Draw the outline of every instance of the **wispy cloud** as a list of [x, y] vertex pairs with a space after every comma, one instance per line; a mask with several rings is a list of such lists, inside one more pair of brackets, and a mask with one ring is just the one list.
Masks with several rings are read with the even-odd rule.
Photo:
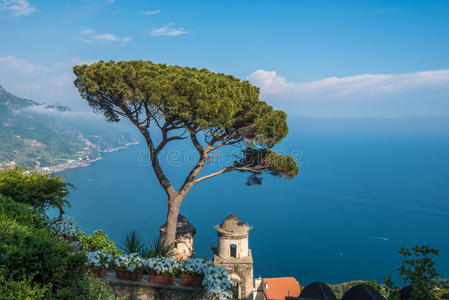
[[91, 29], [85, 29], [80, 32], [82, 34], [96, 34], [94, 33], [96, 32]]
[[104, 41], [117, 42], [126, 43], [131, 41], [131, 37], [125, 37], [121, 38], [112, 33], [96, 34], [95, 30], [89, 29], [85, 29], [80, 32], [83, 35], [88, 36], [88, 38], [83, 38], [83, 41], [87, 42], [91, 42], [94, 40], [100, 40]]
[[20, 72], [33, 72], [38, 70], [42, 68], [42, 66], [30, 63], [28, 60], [24, 59], [17, 58], [12, 55], [9, 55], [4, 57], [0, 57], [0, 65], [1, 65], [6, 68], [16, 70]]
[[12, 13], [12, 15], [17, 17], [20, 16], [27, 16], [31, 14], [37, 10], [26, 0], [1, 0], [0, 5], [0, 11], [8, 11]]
[[155, 15], [160, 13], [160, 9], [152, 11], [151, 10], [147, 11], [144, 11], [144, 14], [149, 15]]
[[309, 82], [295, 82], [287, 81], [285, 77], [281, 76], [274, 71], [258, 70], [246, 77], [253, 84], [261, 88], [261, 94], [267, 100], [275, 102], [283, 108], [300, 115], [343, 116], [351, 115], [358, 116], [365, 116], [374, 114], [391, 116], [409, 114], [418, 114], [440, 115], [446, 111], [445, 115], [449, 115], [449, 69], [397, 74], [365, 74], [343, 77], [331, 77]]
[[397, 74], [366, 74], [344, 77], [330, 77], [316, 81], [297, 83], [287, 81], [284, 77], [280, 76], [274, 71], [257, 70], [246, 78], [260, 87], [264, 93], [271, 94], [287, 94], [296, 96], [300, 96], [312, 93], [327, 94], [333, 98], [339, 98], [354, 95], [370, 95], [391, 94], [400, 92], [405, 90], [426, 87], [440, 86], [449, 84], [449, 69], [445, 70], [424, 71], [411, 73]]
[[171, 27], [175, 24], [171, 23], [170, 24], [157, 29], [155, 29], [149, 34], [152, 36], [179, 36], [177, 35], [187, 34], [188, 32], [183, 29], [185, 28], [175, 28]]
[[38, 64], [23, 58], [19, 58], [13, 55], [0, 57], [0, 83], [4, 88], [17, 95], [41, 102], [61, 102], [76, 107], [84, 105], [79, 99], [79, 96], [73, 84], [75, 78], [72, 70], [72, 66], [87, 63], [91, 63], [94, 61], [76, 57], [69, 61], [55, 63], [50, 65]]
[[123, 42], [125, 43], [131, 41], [131, 38], [129, 37], [120, 38], [113, 34], [109, 33], [104, 33], [106, 34], [101, 34], [93, 35], [92, 38], [96, 40], [102, 40], [116, 42]]

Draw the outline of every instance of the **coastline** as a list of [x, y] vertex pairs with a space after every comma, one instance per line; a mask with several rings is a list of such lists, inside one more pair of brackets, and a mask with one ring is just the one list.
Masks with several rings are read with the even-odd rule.
[[[76, 160], [72, 159], [70, 160], [66, 160], [66, 162], [54, 165], [55, 166], [35, 168], [40, 172], [47, 174], [51, 174], [61, 172], [65, 170], [77, 168], [86, 167], [90, 165], [95, 162], [104, 159], [100, 154], [97, 158], [89, 160]], [[115, 152], [121, 150], [126, 149], [130, 146], [139, 144], [139, 141], [127, 143], [122, 146], [101, 150], [98, 151], [101, 153], [108, 153]]]

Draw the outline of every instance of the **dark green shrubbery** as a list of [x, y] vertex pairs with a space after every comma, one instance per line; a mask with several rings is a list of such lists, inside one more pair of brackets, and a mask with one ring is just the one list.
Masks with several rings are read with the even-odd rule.
[[48, 289], [35, 284], [29, 279], [25, 279], [21, 281], [15, 281], [11, 279], [7, 280], [6, 281], [4, 277], [0, 277], [0, 299], [45, 299], [46, 295]]
[[82, 244], [83, 249], [86, 251], [91, 251], [104, 250], [112, 256], [117, 258], [122, 252], [115, 246], [115, 242], [109, 239], [109, 237], [105, 234], [103, 230], [95, 230], [91, 235], [87, 236], [82, 232], [78, 232], [79, 239]]
[[0, 275], [7, 281], [23, 282], [30, 279], [36, 285], [49, 287], [49, 291], [58, 290], [63, 290], [71, 286], [73, 282], [83, 278], [84, 274], [84, 266], [86, 258], [83, 252], [74, 252], [70, 246], [62, 242], [51, 233], [49, 229], [44, 224], [44, 218], [37, 213], [32, 208], [20, 203], [15, 203], [10, 199], [1, 196], [0, 201]]
[[26, 169], [15, 167], [0, 172], [0, 194], [11, 197], [14, 201], [31, 205], [33, 207], [42, 211], [50, 207], [58, 208], [61, 214], [63, 213], [62, 206], [69, 206], [69, 202], [64, 199], [69, 193], [69, 188], [74, 186], [65, 182], [61, 176], [51, 176], [48, 174], [43, 174], [36, 171], [30, 171]]
[[8, 220], [12, 221], [13, 220], [18, 223], [31, 226], [35, 228], [46, 228], [45, 217], [41, 215], [39, 211], [26, 204], [16, 202], [12, 198], [4, 196], [0, 194], [0, 215], [2, 221]]
[[45, 209], [49, 207], [60, 207], [67, 205], [67, 201], [63, 199], [67, 192], [68, 185], [59, 177], [51, 177], [35, 172], [28, 172], [23, 169], [17, 168], [0, 172], [0, 299], [114, 299], [113, 295], [108, 285], [96, 279], [87, 277], [85, 272], [86, 252], [77, 250], [73, 247], [56, 236], [47, 225], [48, 218], [45, 214]]

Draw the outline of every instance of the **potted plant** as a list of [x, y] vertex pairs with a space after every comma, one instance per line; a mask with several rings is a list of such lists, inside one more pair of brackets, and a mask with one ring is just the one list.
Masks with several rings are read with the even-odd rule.
[[113, 260], [112, 256], [106, 251], [102, 250], [98, 250], [98, 251], [89, 252], [87, 255], [88, 273], [94, 274], [96, 277], [100, 277], [101, 278], [106, 276], [107, 275], [107, 271]]
[[124, 254], [119, 256], [115, 261], [115, 270], [117, 279], [129, 280], [134, 281], [139, 281], [142, 279], [143, 271], [145, 263], [144, 259], [141, 258], [139, 254], [135, 253], [130, 254]]
[[179, 273], [180, 274], [181, 284], [185, 286], [196, 288], [201, 288], [204, 276], [205, 269], [209, 266], [202, 260], [198, 259], [194, 259], [188, 258], [187, 260], [180, 263], [181, 265]]
[[176, 281], [176, 275], [179, 271], [179, 262], [171, 257], [167, 258], [163, 257], [156, 257], [147, 259], [146, 264], [146, 269], [148, 273], [150, 283], [169, 285], [174, 285]]

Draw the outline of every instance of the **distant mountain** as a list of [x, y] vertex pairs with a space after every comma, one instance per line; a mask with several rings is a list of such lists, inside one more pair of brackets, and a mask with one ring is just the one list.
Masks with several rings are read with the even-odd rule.
[[51, 105], [38, 103], [32, 100], [21, 98], [9, 93], [0, 85], [0, 163], [3, 167], [15, 165], [38, 169], [45, 172], [52, 172], [64, 169], [87, 165], [91, 162], [101, 158], [101, 152], [108, 152], [138, 142], [131, 134], [120, 129], [116, 126], [108, 124], [94, 117], [89, 113], [72, 112], [69, 107], [57, 104]]

